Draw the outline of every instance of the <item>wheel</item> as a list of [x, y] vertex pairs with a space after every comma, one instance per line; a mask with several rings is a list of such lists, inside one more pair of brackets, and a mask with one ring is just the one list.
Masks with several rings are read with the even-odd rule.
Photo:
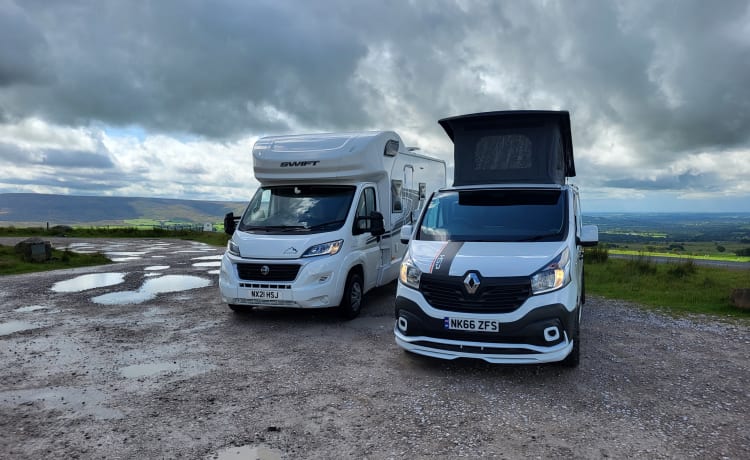
[[251, 306], [244, 305], [228, 304], [229, 308], [234, 312], [238, 314], [247, 314], [252, 312], [253, 307]]
[[355, 272], [349, 274], [347, 279], [343, 295], [342, 300], [339, 306], [339, 314], [346, 319], [352, 319], [358, 316], [362, 307], [363, 295], [363, 284], [361, 276]]
[[561, 361], [562, 366], [573, 368], [578, 366], [580, 361], [580, 329], [581, 307], [579, 305], [577, 313], [575, 316], [572, 332], [573, 347], [569, 355]]

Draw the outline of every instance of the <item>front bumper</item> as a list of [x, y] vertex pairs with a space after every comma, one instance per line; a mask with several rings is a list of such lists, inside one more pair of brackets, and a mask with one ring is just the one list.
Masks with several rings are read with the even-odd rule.
[[542, 305], [515, 314], [471, 314], [471, 318], [500, 321], [500, 332], [459, 331], [446, 329], [446, 317], [466, 317], [467, 314], [433, 309], [417, 291], [399, 285], [399, 294], [410, 291], [410, 298], [398, 294], [395, 304], [396, 323], [394, 329], [396, 344], [410, 352], [443, 359], [471, 358], [480, 359], [492, 363], [527, 364], [562, 361], [573, 349], [572, 332], [577, 309], [570, 311], [561, 303]]
[[[299, 308], [325, 308], [337, 306], [341, 300], [341, 294], [338, 284], [337, 276], [340, 269], [334, 258], [330, 257], [325, 257], [296, 260], [301, 266], [296, 277], [293, 281], [283, 281], [271, 282], [260, 280], [244, 280], [239, 278], [236, 263], [262, 263], [271, 265], [280, 261], [270, 261], [238, 258], [225, 253], [222, 259], [219, 280], [219, 284], [222, 300], [228, 304], [270, 307]], [[273, 292], [275, 297], [257, 298], [252, 295], [253, 292]]]

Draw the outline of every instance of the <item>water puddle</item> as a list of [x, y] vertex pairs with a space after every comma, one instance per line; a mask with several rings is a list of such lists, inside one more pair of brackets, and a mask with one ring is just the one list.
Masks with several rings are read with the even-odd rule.
[[47, 309], [48, 307], [41, 305], [31, 305], [33, 306], [21, 307], [14, 310], [16, 312], [23, 312], [21, 313], [31, 312], [44, 309]]
[[223, 256], [223, 255], [219, 254], [221, 255], [215, 255], [207, 256], [195, 257], [191, 259], [193, 260], [221, 260]]
[[195, 267], [220, 267], [221, 263], [221, 261], [213, 261], [209, 262], [203, 262], [193, 263], [192, 266]]
[[270, 448], [264, 445], [244, 445], [246, 446], [224, 448], [212, 456], [207, 458], [211, 460], [281, 460], [282, 456], [282, 452], [279, 450]]
[[217, 275], [220, 274], [220, 270], [210, 270], [206, 272], [208, 273], [207, 274], [213, 275]]
[[76, 277], [69, 280], [61, 281], [54, 284], [51, 289], [56, 292], [80, 292], [86, 290], [102, 287], [110, 286], [123, 283], [125, 274], [123, 273], [93, 273]]
[[147, 279], [138, 291], [130, 291], [114, 292], [98, 296], [91, 299], [93, 302], [106, 305], [138, 304], [152, 299], [161, 293], [169, 293], [205, 287], [210, 285], [211, 281], [201, 277], [186, 275], [168, 275], [160, 277]]
[[121, 368], [120, 371], [123, 376], [127, 378], [134, 378], [150, 376], [164, 372], [176, 371], [180, 369], [180, 367], [177, 363], [171, 362], [158, 362], [154, 363], [138, 364]]
[[109, 251], [105, 253], [108, 256], [125, 256], [132, 257], [141, 256], [147, 253], [145, 252], [147, 251]]
[[16, 332], [24, 331], [34, 329], [40, 327], [33, 324], [27, 322], [21, 321], [12, 321], [4, 323], [0, 323], [0, 336], [5, 335], [9, 335]]
[[160, 265], [158, 266], [153, 266], [145, 267], [144, 270], [149, 271], [156, 271], [169, 269], [171, 267], [168, 265]]
[[33, 388], [18, 390], [0, 391], [0, 407], [16, 408], [21, 404], [39, 404], [45, 408], [61, 411], [64, 418], [74, 418], [79, 419], [83, 416], [91, 416], [97, 419], [118, 419], [123, 417], [123, 413], [118, 410], [107, 407], [108, 398], [106, 394], [98, 390], [87, 388], [82, 389], [67, 387], [49, 387], [47, 388]]
[[154, 258], [166, 258], [166, 256], [162, 255], [152, 255], [149, 257]]
[[115, 258], [109, 258], [114, 262], [123, 262], [135, 260], [139, 260], [142, 258], [138, 257], [119, 257]]

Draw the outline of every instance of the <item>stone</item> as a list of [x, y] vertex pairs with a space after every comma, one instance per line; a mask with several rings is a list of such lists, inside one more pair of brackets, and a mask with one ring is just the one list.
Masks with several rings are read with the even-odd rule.
[[737, 288], [732, 291], [731, 297], [732, 304], [737, 308], [745, 310], [750, 310], [750, 289], [746, 288]]
[[51, 259], [52, 255], [52, 247], [50, 242], [37, 237], [33, 237], [22, 241], [15, 245], [15, 249], [16, 253], [22, 256], [25, 261], [38, 262], [43, 262]]

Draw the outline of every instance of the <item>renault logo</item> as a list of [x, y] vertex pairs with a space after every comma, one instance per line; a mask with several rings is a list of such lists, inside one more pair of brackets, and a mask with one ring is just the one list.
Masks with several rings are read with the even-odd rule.
[[265, 265], [263, 265], [260, 269], [260, 274], [264, 276], [266, 276], [269, 274], [270, 270], [269, 266]]
[[474, 294], [479, 287], [480, 283], [480, 278], [476, 273], [472, 272], [467, 275], [464, 280], [464, 284], [466, 291], [470, 294]]

